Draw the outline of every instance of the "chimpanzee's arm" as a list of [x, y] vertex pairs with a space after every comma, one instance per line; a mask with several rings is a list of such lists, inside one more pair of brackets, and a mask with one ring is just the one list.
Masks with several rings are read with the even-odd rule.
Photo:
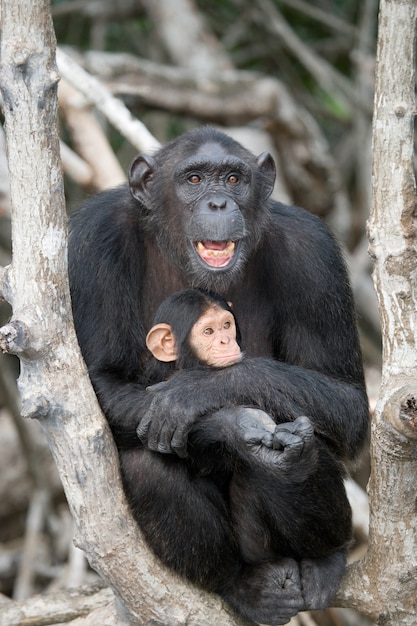
[[181, 456], [185, 454], [188, 433], [197, 416], [215, 411], [227, 405], [240, 405], [255, 406], [264, 410], [278, 422], [292, 421], [300, 415], [307, 415], [313, 422], [316, 432], [324, 437], [341, 457], [354, 457], [366, 438], [369, 416], [366, 393], [362, 386], [333, 379], [321, 373], [263, 358], [246, 359], [229, 368], [198, 371], [185, 370], [179, 372], [161, 386], [154, 386], [145, 400], [149, 404], [139, 423], [138, 436], [150, 449], [162, 452], [174, 451]]
[[101, 407], [111, 428], [114, 439], [119, 449], [137, 448], [140, 444], [136, 433], [138, 422], [148, 409], [152, 396], [143, 383], [126, 381], [121, 375], [113, 373], [102, 373], [91, 369], [90, 377]]

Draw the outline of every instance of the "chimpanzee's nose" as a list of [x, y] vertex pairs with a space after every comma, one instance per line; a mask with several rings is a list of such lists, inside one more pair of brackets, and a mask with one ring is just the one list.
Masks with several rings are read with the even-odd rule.
[[208, 207], [212, 210], [216, 210], [223, 209], [225, 208], [227, 204], [227, 200], [224, 196], [220, 195], [213, 195], [208, 202]]

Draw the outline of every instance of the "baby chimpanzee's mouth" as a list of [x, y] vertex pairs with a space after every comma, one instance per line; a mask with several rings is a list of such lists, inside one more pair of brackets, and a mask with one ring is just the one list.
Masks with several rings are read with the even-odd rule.
[[234, 257], [236, 246], [238, 242], [230, 240], [228, 241], [199, 241], [193, 244], [201, 260], [207, 265], [214, 268], [222, 268], [228, 266]]

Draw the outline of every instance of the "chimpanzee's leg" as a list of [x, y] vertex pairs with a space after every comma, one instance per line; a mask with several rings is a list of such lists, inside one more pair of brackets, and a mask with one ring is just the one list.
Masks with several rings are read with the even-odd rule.
[[[351, 514], [343, 483], [343, 469], [322, 440], [315, 435], [309, 418], [301, 417], [293, 422], [277, 425], [264, 413], [256, 409], [237, 407], [219, 411], [198, 426], [205, 432], [200, 434], [199, 443], [221, 441], [223, 455], [216, 462], [228, 462], [233, 471], [229, 490], [231, 516], [241, 554], [247, 563], [280, 562], [281, 557], [291, 557], [301, 561], [302, 573], [309, 606], [315, 600], [320, 606], [331, 598], [343, 575], [347, 543], [351, 535]], [[325, 580], [328, 568], [332, 573], [332, 582]]]
[[230, 518], [227, 502], [227, 472], [223, 476], [225, 484], [221, 481], [221, 471], [214, 480], [209, 476], [197, 476], [187, 462], [173, 455], [164, 455], [141, 449], [120, 451], [120, 457], [124, 484], [132, 511], [150, 546], [165, 564], [204, 589], [217, 592], [241, 614], [250, 620], [263, 623], [283, 624], [304, 607], [298, 563], [292, 559], [257, 565], [248, 565], [242, 558]]

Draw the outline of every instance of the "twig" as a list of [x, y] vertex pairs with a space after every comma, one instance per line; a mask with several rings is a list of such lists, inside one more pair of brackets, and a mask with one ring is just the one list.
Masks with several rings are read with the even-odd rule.
[[84, 553], [71, 542], [69, 546], [69, 555], [67, 567], [64, 576], [64, 584], [66, 588], [75, 588], [80, 586], [85, 582], [86, 566], [86, 559]]
[[[141, 1], [152, 21], [157, 27], [158, 33], [171, 58], [176, 64], [193, 70], [197, 80], [206, 78], [211, 75], [215, 75], [224, 70], [232, 68], [232, 63], [212, 31], [208, 28], [200, 11], [196, 10], [194, 2], [187, 0], [143, 0]], [[179, 37], [177, 33], [187, 33], [187, 37]]]
[[63, 142], [60, 142], [61, 154], [61, 159], [65, 173], [69, 176], [82, 187], [90, 187], [93, 183], [93, 171], [89, 164]]

